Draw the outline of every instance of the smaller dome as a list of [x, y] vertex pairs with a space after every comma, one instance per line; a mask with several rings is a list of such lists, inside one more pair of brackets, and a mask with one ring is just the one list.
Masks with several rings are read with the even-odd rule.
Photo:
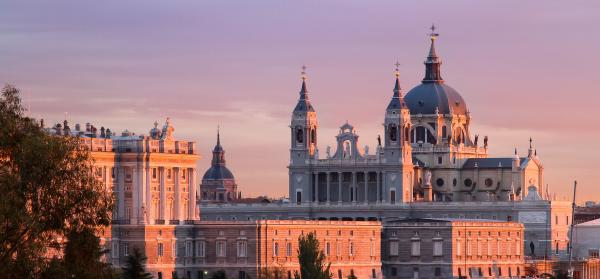
[[227, 167], [221, 165], [217, 165], [209, 168], [205, 173], [202, 179], [205, 180], [216, 180], [231, 179], [235, 179], [232, 173]]

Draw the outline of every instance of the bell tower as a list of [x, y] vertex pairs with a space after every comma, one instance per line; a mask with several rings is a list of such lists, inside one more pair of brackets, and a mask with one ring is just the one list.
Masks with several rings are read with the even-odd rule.
[[395, 80], [395, 84], [392, 98], [386, 109], [384, 123], [384, 134], [383, 159], [382, 164], [384, 165], [385, 175], [383, 188], [384, 194], [384, 202], [393, 204], [409, 202], [412, 201], [413, 182], [413, 174], [412, 151], [410, 141], [411, 120], [410, 111], [403, 98], [399, 78], [398, 62], [396, 63]]
[[387, 163], [402, 163], [412, 165], [412, 159], [410, 139], [411, 120], [410, 119], [410, 111], [403, 98], [399, 80], [399, 71], [398, 69], [399, 63], [396, 63], [396, 69], [395, 74], [396, 76], [392, 99], [389, 104], [386, 110], [384, 124], [385, 129], [384, 133], [385, 137], [384, 146], [384, 158]]
[[309, 196], [312, 195], [312, 183], [311, 170], [312, 160], [316, 159], [317, 139], [317, 130], [318, 126], [316, 113], [309, 99], [309, 94], [306, 83], [307, 83], [306, 67], [303, 65], [301, 75], [302, 83], [298, 102], [293, 111], [290, 126], [290, 144], [289, 189], [290, 200], [297, 203], [309, 202]]
[[301, 76], [302, 82], [299, 99], [297, 104], [293, 111], [291, 123], [290, 127], [291, 131], [291, 146], [290, 150], [291, 154], [290, 162], [292, 165], [305, 164], [307, 159], [313, 159], [317, 145], [317, 115], [309, 99], [309, 94], [306, 83], [307, 79], [305, 66], [303, 66]]

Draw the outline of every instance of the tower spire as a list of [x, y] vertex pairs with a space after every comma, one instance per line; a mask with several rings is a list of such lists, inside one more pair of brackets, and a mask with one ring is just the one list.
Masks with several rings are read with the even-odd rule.
[[399, 109], [406, 108], [406, 105], [401, 93], [401, 88], [399, 78], [400, 75], [399, 70], [400, 63], [396, 62], [394, 65], [396, 66], [394, 74], [395, 74], [395, 83], [393, 91], [393, 96], [387, 108], [388, 110], [393, 109]]
[[294, 110], [295, 112], [302, 111], [304, 112], [309, 111], [314, 111], [314, 109], [311, 104], [309, 100], [308, 92], [306, 83], [307, 77], [306, 70], [306, 66], [304, 65], [302, 66], [301, 77], [302, 81], [299, 100]]
[[421, 81], [424, 83], [442, 83], [443, 81], [440, 70], [441, 66], [441, 59], [437, 55], [435, 48], [435, 40], [439, 37], [439, 33], [435, 33], [436, 29], [435, 24], [430, 27], [431, 32], [428, 35], [431, 41], [430, 48], [426, 61], [424, 63], [426, 67], [426, 71], [424, 79]]

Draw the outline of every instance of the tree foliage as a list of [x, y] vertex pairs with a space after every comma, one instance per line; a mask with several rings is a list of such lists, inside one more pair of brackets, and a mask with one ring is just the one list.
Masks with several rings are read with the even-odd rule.
[[123, 279], [151, 279], [152, 275], [145, 271], [145, 263], [147, 258], [138, 248], [134, 248], [133, 253], [126, 258], [126, 263], [124, 267], [123, 266], [123, 271], [122, 275]]
[[215, 271], [211, 276], [210, 279], [227, 279], [226, 272], [222, 270], [217, 270], [219, 271]]
[[301, 235], [299, 238], [299, 242], [298, 255], [300, 267], [300, 274], [296, 271], [294, 275], [295, 279], [331, 279], [333, 276], [330, 271], [330, 263], [326, 265], [325, 263], [326, 257], [319, 246], [319, 242], [316, 237], [315, 233], [311, 232], [306, 235], [307, 236]]
[[272, 266], [274, 267], [263, 268], [259, 269], [257, 278], [260, 279], [281, 279], [285, 278], [286, 271], [284, 268], [277, 266]]
[[82, 231], [86, 229], [96, 229], [109, 225], [112, 206], [112, 197], [92, 174], [92, 162], [89, 152], [81, 148], [77, 138], [56, 136], [46, 133], [34, 119], [25, 116], [19, 95], [19, 90], [8, 85], [3, 88], [0, 98], [0, 192], [4, 196], [0, 205], [0, 274], [14, 278], [37, 278], [49, 264], [48, 254], [53, 249], [60, 254], [62, 247], [57, 240], [64, 237], [70, 231]]

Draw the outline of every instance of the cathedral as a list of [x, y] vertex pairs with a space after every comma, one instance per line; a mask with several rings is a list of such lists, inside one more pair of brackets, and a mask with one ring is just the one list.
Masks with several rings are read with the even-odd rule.
[[417, 202], [429, 202], [512, 201], [524, 198], [539, 199], [543, 192], [543, 167], [530, 141], [530, 147], [526, 156], [519, 156], [516, 149], [513, 156], [493, 158], [488, 156], [488, 136], [480, 142], [479, 135], [473, 135], [470, 128], [471, 116], [465, 101], [458, 92], [447, 84], [441, 74], [441, 60], [434, 45], [439, 34], [432, 32], [430, 36], [430, 47], [425, 63], [425, 75], [421, 83], [404, 95], [400, 84], [398, 68], [396, 69], [393, 93], [383, 116], [384, 129], [373, 154], [369, 154], [368, 145], [361, 149], [354, 127], [348, 123], [342, 124], [337, 135], [334, 150], [327, 145], [325, 156], [320, 155], [317, 139], [318, 127], [317, 113], [309, 97], [306, 76], [303, 70], [299, 101], [292, 112], [289, 176], [289, 199], [295, 204], [310, 203], [340, 204], [344, 203], [391, 204]]

